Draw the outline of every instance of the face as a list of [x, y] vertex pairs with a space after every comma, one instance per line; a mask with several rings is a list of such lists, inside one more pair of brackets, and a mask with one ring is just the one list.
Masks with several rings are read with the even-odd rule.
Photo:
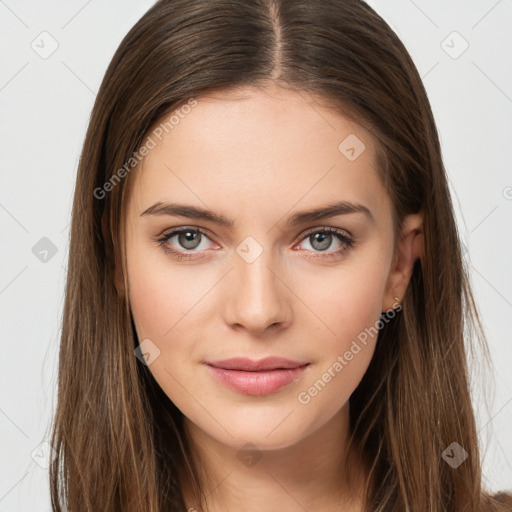
[[[133, 186], [127, 203], [126, 238], [128, 292], [139, 341], [148, 358], [149, 369], [163, 390], [194, 426], [217, 441], [237, 448], [249, 443], [265, 450], [288, 447], [321, 428], [343, 408], [368, 367], [376, 344], [375, 328], [382, 312], [392, 307], [391, 273], [394, 253], [391, 203], [376, 173], [375, 142], [367, 131], [337, 114], [323, 109], [312, 97], [271, 87], [259, 91], [248, 87], [240, 91], [198, 97], [196, 106], [182, 111], [172, 129], [152, 131], [152, 147], [137, 170], [132, 171]], [[329, 215], [301, 215], [343, 202], [357, 206], [351, 209], [343, 205]], [[257, 365], [270, 356], [287, 360], [266, 360], [267, 366]], [[226, 361], [237, 357], [250, 360]], [[211, 216], [199, 214], [206, 209]]]

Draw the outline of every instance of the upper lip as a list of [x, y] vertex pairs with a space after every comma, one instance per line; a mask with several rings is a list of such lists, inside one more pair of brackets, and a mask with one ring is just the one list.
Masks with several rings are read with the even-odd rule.
[[267, 357], [256, 361], [248, 358], [240, 357], [223, 360], [207, 361], [206, 364], [219, 368], [230, 370], [257, 371], [273, 370], [278, 369], [291, 369], [301, 367], [310, 363], [299, 362], [279, 357]]

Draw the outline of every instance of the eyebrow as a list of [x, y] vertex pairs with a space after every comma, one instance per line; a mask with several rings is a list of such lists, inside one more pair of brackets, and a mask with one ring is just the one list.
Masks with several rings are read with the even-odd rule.
[[[289, 217], [285, 224], [292, 227], [308, 222], [321, 220], [341, 215], [359, 213], [364, 214], [370, 221], [374, 223], [375, 219], [369, 208], [357, 202], [342, 201], [338, 201], [319, 208], [298, 212]], [[141, 216], [148, 215], [159, 215], [178, 216], [209, 221], [218, 225], [230, 228], [234, 227], [234, 221], [210, 210], [195, 206], [182, 204], [172, 203], [157, 202], [141, 213]]]

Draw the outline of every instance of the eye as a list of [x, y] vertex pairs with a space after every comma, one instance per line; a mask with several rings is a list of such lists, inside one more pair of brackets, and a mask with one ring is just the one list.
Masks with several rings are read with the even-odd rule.
[[[323, 227], [321, 228], [314, 228], [310, 230], [301, 238], [300, 243], [308, 242], [311, 248], [305, 250], [313, 253], [313, 255], [305, 255], [309, 258], [329, 258], [344, 255], [356, 245], [356, 241], [347, 233], [341, 229], [329, 227]], [[170, 254], [178, 260], [195, 258], [196, 253], [200, 253], [208, 249], [208, 245], [204, 246], [203, 242], [210, 239], [206, 231], [200, 228], [180, 227], [165, 233], [157, 239], [158, 245], [162, 247], [165, 253]], [[333, 244], [334, 241], [335, 249], [328, 250]], [[174, 243], [170, 242], [175, 239]]]
[[[166, 253], [171, 253], [179, 259], [186, 258], [193, 255], [188, 253], [200, 252], [207, 249], [207, 247], [202, 246], [202, 242], [209, 239], [207, 233], [201, 229], [195, 228], [182, 227], [163, 234], [157, 241]], [[170, 243], [173, 238], [176, 238], [175, 242], [179, 247], [174, 249], [175, 245]]]
[[[301, 243], [307, 241], [315, 254], [312, 256], [305, 256], [314, 258], [319, 257], [326, 258], [339, 256], [344, 254], [353, 248], [356, 244], [354, 239], [344, 231], [337, 228], [327, 227], [320, 228], [315, 228], [307, 232], [301, 239]], [[332, 250], [328, 251], [334, 242], [339, 245]]]

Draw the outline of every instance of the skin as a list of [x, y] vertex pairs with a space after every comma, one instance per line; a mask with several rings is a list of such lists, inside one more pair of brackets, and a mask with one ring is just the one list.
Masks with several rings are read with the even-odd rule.
[[[376, 325], [382, 312], [397, 306], [394, 297], [403, 298], [416, 259], [422, 252], [422, 214], [408, 216], [394, 255], [391, 202], [376, 172], [375, 141], [368, 131], [338, 114], [323, 109], [310, 94], [290, 92], [273, 85], [261, 90], [251, 87], [196, 98], [199, 103], [152, 149], [131, 177], [133, 181], [126, 212], [126, 243], [128, 292], [139, 341], [149, 339], [161, 352], [148, 367], [163, 390], [185, 416], [185, 426], [209, 479], [204, 481], [207, 504], [196, 502], [184, 481], [187, 508], [215, 511], [225, 510], [268, 511], [279, 505], [279, 510], [363, 510], [359, 494], [366, 465], [362, 459], [351, 461], [350, 470], [355, 485], [349, 490], [343, 467], [348, 437], [349, 398], [363, 376], [373, 355], [377, 336], [369, 336], [366, 344], [306, 405], [298, 400], [298, 394], [309, 389], [365, 329]], [[271, 354], [311, 363], [298, 381], [265, 396], [248, 396], [232, 390], [213, 379], [202, 362], [239, 356], [260, 359]], [[361, 213], [346, 214], [289, 228], [285, 220], [295, 212], [317, 208], [342, 199], [360, 203], [371, 209], [373, 221]], [[167, 215], [140, 215], [157, 201], [183, 203], [209, 209], [235, 221], [231, 229], [208, 221]], [[164, 233], [181, 226], [207, 230], [197, 249], [188, 249], [177, 235], [165, 243], [176, 250], [195, 252], [192, 260], [177, 261], [156, 240]], [[334, 235], [322, 244], [313, 238], [327, 226], [342, 230], [356, 239], [356, 245], [342, 254], [333, 255], [343, 244]], [[365, 145], [364, 151], [352, 162], [337, 147], [349, 134], [355, 134]], [[263, 250], [256, 260], [248, 263], [235, 250], [250, 235]], [[242, 451], [247, 444], [252, 445], [253, 462], [243, 462]], [[117, 287], [123, 292], [122, 272], [118, 272]], [[311, 228], [317, 229], [304, 238], [304, 233]]]

